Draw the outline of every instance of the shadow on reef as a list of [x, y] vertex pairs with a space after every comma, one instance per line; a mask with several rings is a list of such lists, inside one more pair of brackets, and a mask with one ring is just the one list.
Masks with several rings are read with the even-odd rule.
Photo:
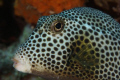
[[16, 16], [14, 14], [14, 1], [16, 0], [0, 0], [0, 4], [1, 2], [0, 7], [0, 11], [1, 9], [0, 14], [0, 44], [4, 44], [8, 45], [17, 40], [17, 39], [20, 35], [20, 34], [22, 31], [23, 27], [26, 23], [24, 19]]

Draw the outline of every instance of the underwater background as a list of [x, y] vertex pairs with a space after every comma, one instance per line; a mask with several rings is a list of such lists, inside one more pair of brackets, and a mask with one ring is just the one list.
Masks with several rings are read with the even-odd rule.
[[88, 7], [92, 7], [100, 10], [110, 15], [117, 21], [120, 23], [120, 0], [56, 0], [58, 1], [54, 0], [0, 0], [0, 80], [45, 80], [37, 76], [29, 74], [25, 74], [17, 71], [13, 68], [13, 64], [12, 59], [14, 54], [16, 50], [20, 45], [21, 44], [25, 42], [25, 41], [29, 36], [32, 31], [36, 25], [37, 21], [41, 16], [45, 16], [59, 13], [65, 10], [67, 10], [76, 7], [84, 7], [84, 6]]

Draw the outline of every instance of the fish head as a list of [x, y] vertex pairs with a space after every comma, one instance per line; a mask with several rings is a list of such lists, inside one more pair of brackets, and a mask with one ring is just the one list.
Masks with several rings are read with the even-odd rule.
[[[13, 59], [14, 63], [14, 65], [13, 65], [17, 70], [22, 72], [35, 74], [47, 79], [51, 79], [55, 80], [59, 79], [64, 80], [71, 80], [76, 79], [74, 80], [85, 79], [89, 79], [98, 78], [97, 74], [104, 72], [104, 70], [107, 70], [105, 63], [107, 64], [108, 63], [104, 61], [109, 57], [106, 57], [106, 53], [109, 52], [107, 48], [111, 46], [112, 39], [118, 43], [118, 41], [117, 41], [120, 30], [119, 24], [113, 20], [110, 16], [95, 9], [91, 8], [75, 8], [73, 9], [64, 11], [58, 14], [53, 15], [49, 16], [44, 16], [42, 17], [38, 20], [36, 28], [34, 29], [32, 33], [23, 45], [22, 44], [18, 50], [17, 50], [15, 55]], [[114, 31], [114, 28], [119, 28], [115, 30], [116, 32], [117, 33], [113, 34], [114, 32], [108, 30], [113, 29]], [[119, 50], [116, 45], [116, 51], [112, 51], [118, 53]], [[110, 56], [109, 59], [111, 58]]]

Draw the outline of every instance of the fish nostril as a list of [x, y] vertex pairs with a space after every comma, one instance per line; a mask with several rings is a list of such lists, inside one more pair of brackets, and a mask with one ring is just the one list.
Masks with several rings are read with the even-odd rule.
[[43, 30], [39, 30], [39, 34], [42, 34]]

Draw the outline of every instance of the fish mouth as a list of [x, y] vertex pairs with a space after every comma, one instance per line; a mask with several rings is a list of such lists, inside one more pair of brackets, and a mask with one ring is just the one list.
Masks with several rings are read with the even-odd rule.
[[13, 67], [15, 68], [19, 62], [18, 60], [13, 58], [12, 61], [14, 62]]
[[11, 60], [15, 63], [13, 63], [13, 67], [17, 70], [21, 72], [27, 73], [31, 73], [31, 68], [30, 64], [27, 63], [23, 60], [19, 60], [18, 58], [14, 58]]
[[11, 60], [14, 62], [13, 66], [16, 70], [24, 72], [23, 71], [23, 63], [21, 63], [18, 59], [14, 58]]

